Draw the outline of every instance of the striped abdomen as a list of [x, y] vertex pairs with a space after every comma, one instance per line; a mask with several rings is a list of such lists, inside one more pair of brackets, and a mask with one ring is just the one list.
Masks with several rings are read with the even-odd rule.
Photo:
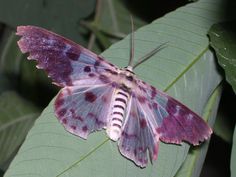
[[115, 97], [114, 95], [114, 100], [111, 113], [111, 118], [107, 128], [107, 133], [108, 135], [112, 140], [117, 141], [119, 138], [121, 134], [121, 130], [123, 123], [124, 118], [126, 111], [128, 100], [130, 96], [129, 93], [124, 90], [120, 89], [119, 88], [116, 92]]

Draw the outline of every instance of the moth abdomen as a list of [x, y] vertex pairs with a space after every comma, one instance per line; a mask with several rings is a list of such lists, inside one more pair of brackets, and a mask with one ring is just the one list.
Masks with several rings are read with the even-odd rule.
[[122, 89], [118, 89], [115, 93], [114, 97], [114, 101], [111, 112], [111, 116], [110, 121], [107, 128], [107, 133], [110, 138], [114, 141], [117, 141], [119, 138], [121, 134], [123, 123], [124, 118], [126, 111], [127, 105], [130, 95], [129, 93]]

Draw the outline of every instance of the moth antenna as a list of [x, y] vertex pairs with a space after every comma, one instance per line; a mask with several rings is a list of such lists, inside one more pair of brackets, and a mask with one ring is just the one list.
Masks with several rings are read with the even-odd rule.
[[142, 57], [138, 59], [137, 63], [133, 66], [133, 69], [139, 65], [147, 60], [156, 53], [165, 48], [169, 42], [166, 42], [162, 44], [157, 47]]
[[128, 66], [132, 67], [134, 58], [134, 27], [133, 18], [131, 14], [130, 18], [131, 22], [131, 28], [130, 43], [130, 57]]

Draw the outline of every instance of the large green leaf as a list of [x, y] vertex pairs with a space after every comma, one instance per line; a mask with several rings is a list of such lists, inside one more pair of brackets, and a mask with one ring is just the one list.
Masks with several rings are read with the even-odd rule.
[[23, 99], [23, 98], [13, 91], [7, 91], [0, 94], [0, 148], [0, 166], [3, 165], [6, 160], [18, 149], [20, 145], [23, 141], [30, 128], [32, 127], [34, 120], [38, 117], [39, 113], [35, 106]]
[[[213, 55], [208, 49], [208, 40], [206, 36], [208, 30], [212, 24], [220, 20], [220, 10], [223, 4], [223, 0], [203, 0], [183, 7], [155, 21], [151, 24], [139, 29], [135, 34], [135, 57], [140, 57], [163, 42], [169, 41], [168, 47], [158, 53], [145, 63], [138, 68], [136, 72], [139, 77], [160, 89], [165, 91], [187, 105], [197, 113], [203, 115], [205, 106], [210, 102], [209, 100], [214, 90], [219, 84], [221, 80], [216, 68]], [[170, 177], [175, 175], [188, 154], [189, 145], [184, 142], [181, 146], [161, 143], [158, 160], [143, 169], [136, 167], [133, 163], [121, 156], [117, 148], [117, 143], [108, 140], [104, 132], [99, 132], [91, 134], [87, 140], [83, 140], [66, 132], [56, 119], [53, 112], [53, 100], [41, 115], [28, 135], [23, 145], [5, 175], [6, 177], [13, 176], [42, 176], [46, 177], [59, 176], [94, 176], [98, 177], [113, 176], [132, 176], [139, 177], [143, 176], [156, 177], [161, 176]], [[104, 56], [118, 66], [125, 66], [129, 57], [129, 36], [123, 40], [113, 45], [103, 53]], [[206, 116], [205, 119], [210, 121], [211, 126], [215, 117], [212, 116]], [[214, 103], [206, 112], [211, 109], [215, 110]]]
[[81, 43], [85, 43], [84, 39], [79, 32], [78, 27], [79, 29], [79, 21], [91, 15], [94, 10], [95, 6], [95, 0], [69, 0], [65, 1], [59, 0], [39, 0], [35, 1], [27, 0], [22, 0], [18, 1], [12, 0], [0, 0], [0, 21], [14, 28], [19, 25], [36, 25], [51, 29], [72, 39], [76, 41]]
[[[95, 35], [101, 45], [106, 49], [107, 48], [113, 43], [114, 43], [123, 38], [129, 33], [131, 32], [131, 23], [129, 18], [131, 14], [129, 10], [126, 5], [125, 1], [116, 0], [112, 1], [108, 0], [98, 0], [97, 3], [96, 7], [95, 16], [92, 22], [88, 21], [84, 21], [81, 23], [94, 32], [91, 35], [88, 47], [92, 49], [97, 51], [98, 46], [94, 45], [95, 41]], [[143, 21], [138, 17], [133, 14], [132, 13], [133, 20], [136, 28], [143, 26], [143, 25], [147, 23]]]
[[221, 66], [225, 71], [226, 79], [232, 87], [235, 93], [236, 93], [236, 42], [236, 32], [235, 34], [236, 28], [236, 21], [230, 21], [232, 22], [227, 22], [213, 25], [209, 31], [210, 41], [211, 46], [213, 47], [216, 53], [218, 61]]
[[[112, 1], [108, 0], [104, 0], [99, 2], [100, 9], [98, 9], [95, 17], [94, 24], [97, 28], [105, 33], [106, 33], [119, 37], [123, 37], [127, 34], [130, 33], [131, 29], [130, 18], [129, 18], [131, 14], [125, 3], [121, 1], [117, 0]], [[135, 26], [136, 27], [144, 26], [145, 22], [133, 14], [132, 14]]]

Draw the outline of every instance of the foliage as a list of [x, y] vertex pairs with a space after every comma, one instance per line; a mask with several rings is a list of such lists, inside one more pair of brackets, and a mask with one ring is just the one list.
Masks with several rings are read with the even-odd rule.
[[[209, 31], [210, 43], [212, 47], [213, 47], [220, 65], [224, 70], [225, 72], [226, 79], [232, 87], [235, 93], [236, 93], [236, 44], [236, 35], [235, 31], [236, 31], [235, 21], [228, 21], [230, 22], [226, 22], [218, 24], [213, 25]], [[236, 162], [236, 138], [235, 140], [236, 134], [235, 127], [234, 129], [233, 144], [232, 148], [231, 157], [231, 174], [232, 176], [236, 176], [236, 172], [235, 168]], [[227, 126], [227, 119], [228, 118], [224, 117], [220, 119], [221, 121], [221, 126], [217, 126], [217, 131], [220, 132], [221, 137], [228, 137], [231, 136], [226, 133], [230, 131], [229, 127], [228, 129], [224, 131], [224, 127]]]

